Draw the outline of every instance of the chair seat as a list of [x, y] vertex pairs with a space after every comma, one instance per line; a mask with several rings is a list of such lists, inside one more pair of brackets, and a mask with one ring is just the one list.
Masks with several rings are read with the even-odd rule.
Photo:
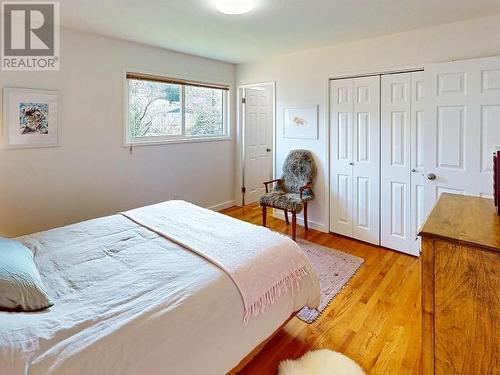
[[[300, 212], [303, 208], [303, 201], [300, 197], [300, 195], [295, 193], [288, 193], [284, 191], [279, 190], [275, 190], [263, 195], [260, 199], [260, 206], [267, 206], [290, 211]], [[309, 200], [307, 198], [303, 200]]]

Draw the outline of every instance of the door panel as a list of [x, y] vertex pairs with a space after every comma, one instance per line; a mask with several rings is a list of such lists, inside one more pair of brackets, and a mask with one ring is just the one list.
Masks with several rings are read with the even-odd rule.
[[357, 180], [357, 197], [358, 201], [357, 222], [357, 226], [364, 229], [369, 230], [370, 226], [370, 218], [369, 214], [371, 211], [369, 207], [370, 203], [370, 198], [371, 194], [370, 189], [370, 180], [366, 178], [360, 177]]
[[412, 118], [412, 139], [414, 140], [412, 143], [412, 149], [414, 152], [412, 160], [415, 160], [414, 167], [420, 168], [424, 168], [424, 161], [423, 136], [423, 116], [423, 110], [419, 108], [415, 108], [412, 112], [413, 117]]
[[257, 89], [245, 88], [244, 93], [246, 101], [244, 109], [244, 126], [245, 130], [244, 137], [244, 150], [245, 156], [244, 179], [244, 183], [246, 190], [245, 197], [245, 204], [256, 202], [265, 192], [263, 182], [272, 179], [272, 153], [273, 127], [272, 90], [269, 88], [261, 88]]
[[331, 153], [330, 194], [330, 231], [347, 236], [352, 236], [352, 188], [352, 167], [351, 162], [353, 157], [352, 146], [353, 130], [352, 126], [353, 100], [353, 80], [349, 79], [331, 81], [330, 90], [331, 110], [330, 115], [332, 147]]
[[420, 252], [420, 239], [417, 235], [421, 226], [426, 218], [424, 186], [425, 182], [424, 171], [424, 160], [425, 156], [424, 139], [424, 108], [425, 104], [424, 91], [424, 77], [423, 72], [413, 72], [411, 75], [411, 122], [410, 126], [411, 132], [411, 156], [410, 195], [411, 199], [410, 206], [410, 217], [412, 248], [412, 254], [417, 256]]
[[352, 206], [351, 201], [351, 175], [346, 175], [338, 174], [337, 180], [337, 184], [338, 200], [336, 208], [337, 216], [337, 221], [339, 226], [343, 225], [351, 227], [351, 210]]
[[408, 167], [407, 162], [407, 148], [406, 146], [407, 142], [408, 122], [408, 113], [405, 111], [392, 111], [391, 114], [390, 126], [391, 137], [390, 141], [391, 157], [391, 165], [406, 168]]
[[481, 132], [482, 136], [481, 143], [481, 172], [486, 173], [492, 173], [492, 160], [491, 151], [494, 147], [499, 146], [498, 140], [500, 140], [500, 105], [489, 105], [481, 107]]
[[338, 122], [339, 126], [338, 133], [338, 160], [341, 160], [345, 162], [349, 162], [351, 158], [352, 153], [351, 149], [352, 143], [351, 139], [352, 133], [352, 128], [351, 113], [349, 112], [338, 112]]
[[382, 246], [409, 253], [413, 253], [412, 246], [413, 236], [411, 232], [410, 207], [411, 180], [410, 173], [411, 148], [410, 135], [412, 130], [410, 126], [411, 118], [411, 100], [412, 94], [411, 73], [382, 75], [382, 102], [381, 145], [382, 149], [381, 158], [381, 241]]
[[357, 132], [357, 146], [358, 144], [357, 152], [357, 156], [356, 161], [361, 162], [369, 162], [370, 152], [370, 114], [365, 112], [366, 113], [358, 113], [357, 124], [358, 127]]
[[331, 172], [330, 231], [372, 243], [379, 244], [379, 114], [379, 76], [362, 78], [333, 80], [330, 87], [331, 109], [331, 135], [332, 139], [331, 166]]
[[[424, 188], [423, 174], [425, 149], [424, 148], [424, 88], [422, 72], [405, 73], [386, 75], [382, 76], [382, 103], [381, 144], [382, 148], [381, 157], [381, 244], [386, 247], [417, 256], [420, 250], [419, 238], [417, 237], [418, 229], [425, 219]], [[441, 84], [451, 91], [447, 80]]]
[[413, 191], [411, 195], [413, 197], [411, 210], [412, 214], [412, 223], [413, 233], [415, 237], [415, 247], [414, 249], [417, 254], [420, 250], [420, 243], [418, 235], [419, 229], [423, 224], [426, 217], [425, 212], [424, 192], [424, 188], [423, 184], [417, 183], [412, 184]]
[[380, 216], [379, 194], [380, 187], [380, 77], [374, 76], [353, 79], [354, 92], [358, 93], [354, 99], [353, 110], [355, 122], [353, 140], [353, 152], [355, 156], [352, 168], [352, 179], [356, 185], [353, 190], [353, 210], [355, 214], [353, 220], [353, 237], [357, 239], [375, 244], [380, 244]]
[[407, 235], [407, 221], [406, 217], [407, 197], [407, 183], [391, 182], [390, 186], [391, 190], [390, 202], [391, 218], [390, 235], [405, 240]]
[[443, 106], [437, 108], [438, 119], [437, 122], [437, 151], [438, 167], [452, 169], [464, 169], [464, 116], [465, 108], [462, 106]]
[[492, 193], [492, 176], [491, 163], [493, 147], [500, 145], [500, 73], [500, 57], [477, 59], [430, 65], [425, 68], [426, 102], [426, 128], [424, 132], [426, 163], [426, 174], [433, 173], [436, 179], [425, 179], [425, 191], [426, 211], [429, 212], [439, 195], [444, 192], [489, 197]]

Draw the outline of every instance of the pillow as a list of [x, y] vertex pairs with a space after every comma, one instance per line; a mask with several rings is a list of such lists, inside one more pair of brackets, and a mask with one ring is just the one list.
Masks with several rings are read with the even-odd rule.
[[32, 251], [20, 243], [16, 241], [0, 237], [0, 310], [17, 311], [35, 311], [44, 309], [53, 305], [41, 280], [40, 275], [35, 265]]

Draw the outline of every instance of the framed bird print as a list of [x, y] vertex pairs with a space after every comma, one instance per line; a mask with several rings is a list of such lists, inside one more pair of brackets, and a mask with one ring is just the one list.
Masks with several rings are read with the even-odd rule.
[[310, 139], [318, 139], [318, 105], [313, 107], [305, 108], [286, 108], [284, 115], [284, 137], [287, 138]]

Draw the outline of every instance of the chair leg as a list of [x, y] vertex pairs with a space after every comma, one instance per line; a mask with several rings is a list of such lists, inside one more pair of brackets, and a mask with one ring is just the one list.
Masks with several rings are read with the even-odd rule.
[[304, 219], [304, 225], [306, 232], [308, 229], [308, 206], [307, 202], [304, 202], [304, 215], [303, 213]]
[[296, 213], [295, 211], [292, 211], [292, 238], [295, 242], [296, 240], [296, 226], [297, 222]]
[[284, 210], [284, 214], [287, 226], [288, 225], [289, 225], [288, 210]]
[[267, 207], [263, 205], [262, 208], [262, 212], [263, 226], [266, 227], [267, 221]]

